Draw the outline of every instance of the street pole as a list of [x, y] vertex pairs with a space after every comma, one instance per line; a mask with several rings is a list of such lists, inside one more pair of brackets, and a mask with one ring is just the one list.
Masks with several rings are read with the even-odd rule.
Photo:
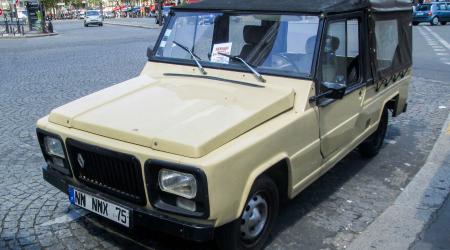
[[158, 0], [158, 18], [157, 16], [158, 20], [159, 26], [162, 26], [162, 8], [163, 0]]

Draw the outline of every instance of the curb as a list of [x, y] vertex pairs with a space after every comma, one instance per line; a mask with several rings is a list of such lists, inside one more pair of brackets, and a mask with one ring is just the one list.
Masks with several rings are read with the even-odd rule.
[[32, 35], [16, 36], [0, 36], [0, 39], [16, 39], [29, 38], [44, 37], [51, 36], [55, 36], [59, 34], [60, 33], [55, 32], [53, 33], [45, 33]]
[[158, 29], [161, 27], [157, 26], [149, 26], [141, 25], [125, 24], [115, 23], [103, 22], [104, 24], [120, 26], [131, 27], [137, 28], [154, 29]]
[[441, 133], [427, 159], [425, 164], [391, 206], [389, 207], [358, 236], [351, 243], [347, 249], [355, 250], [370, 249], [409, 249], [426, 226], [434, 217], [435, 213], [439, 210], [449, 195], [450, 187], [450, 114], [441, 131]]

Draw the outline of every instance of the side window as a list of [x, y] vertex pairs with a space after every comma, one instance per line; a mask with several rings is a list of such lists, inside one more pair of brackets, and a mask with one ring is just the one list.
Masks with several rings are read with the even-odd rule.
[[397, 20], [377, 20], [375, 23], [376, 45], [377, 49], [376, 52], [378, 68], [378, 72], [392, 67], [393, 65], [394, 58], [399, 42], [398, 28], [398, 24]]
[[359, 44], [360, 44], [359, 27], [359, 21], [356, 19], [352, 19], [348, 20], [340, 21], [330, 23], [328, 26], [321, 54], [321, 74], [323, 82], [343, 83], [349, 86], [359, 82], [360, 76], [360, 66], [361, 60]]
[[445, 3], [441, 4], [439, 4], [439, 10], [446, 11], [447, 9], [447, 7]]

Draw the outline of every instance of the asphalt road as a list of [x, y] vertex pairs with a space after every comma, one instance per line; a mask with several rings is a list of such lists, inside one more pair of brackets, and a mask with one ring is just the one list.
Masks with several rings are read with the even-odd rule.
[[[41, 167], [45, 164], [36, 141], [35, 122], [53, 108], [98, 90], [138, 75], [146, 61], [146, 47], [157, 38], [159, 30], [144, 29], [106, 25], [102, 27], [84, 28], [80, 22], [58, 22], [53, 25], [60, 35], [52, 37], [36, 38], [25, 40], [0, 40], [0, 248], [59, 248], [63, 249], [92, 248], [209, 249], [214, 249], [213, 241], [199, 245], [140, 228], [130, 232], [97, 216], [85, 213], [70, 206], [67, 197], [42, 180]], [[372, 160], [363, 160], [355, 151], [296, 198], [282, 206], [278, 222], [267, 249], [343, 249], [381, 213], [391, 204], [424, 163], [450, 110], [450, 56], [450, 48], [445, 47], [450, 41], [450, 24], [444, 27], [414, 26], [414, 78], [411, 86], [408, 113], [396, 118], [391, 119], [386, 142], [380, 154]]]

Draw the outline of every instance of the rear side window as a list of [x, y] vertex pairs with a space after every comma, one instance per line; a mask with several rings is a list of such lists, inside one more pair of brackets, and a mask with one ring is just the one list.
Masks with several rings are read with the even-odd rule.
[[420, 5], [417, 7], [417, 11], [429, 11], [431, 9], [431, 5]]
[[375, 23], [376, 45], [377, 50], [376, 51], [377, 60], [378, 66], [379, 71], [392, 67], [395, 54], [399, 43], [398, 26], [398, 22], [395, 18], [394, 20], [377, 20]]
[[447, 5], [444, 3], [440, 4], [438, 6], [439, 11], [440, 10], [447, 10]]

